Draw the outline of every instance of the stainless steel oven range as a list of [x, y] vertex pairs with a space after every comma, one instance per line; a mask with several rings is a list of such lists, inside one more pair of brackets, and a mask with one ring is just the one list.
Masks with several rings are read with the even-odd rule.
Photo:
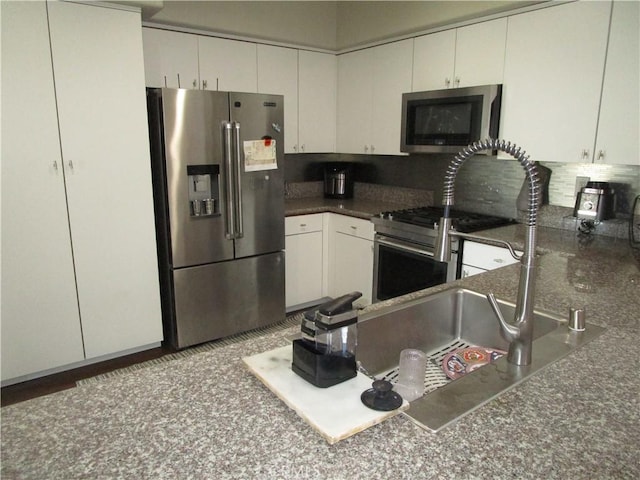
[[[458, 238], [453, 240], [451, 261], [443, 263], [435, 260], [434, 255], [437, 234], [436, 226], [443, 214], [442, 207], [418, 207], [409, 209], [385, 212], [371, 219], [375, 227], [374, 249], [373, 301], [378, 302], [440, 284], [456, 280], [460, 276], [462, 244]], [[469, 233], [514, 223], [513, 219], [453, 210], [451, 214], [454, 226], [459, 232]]]

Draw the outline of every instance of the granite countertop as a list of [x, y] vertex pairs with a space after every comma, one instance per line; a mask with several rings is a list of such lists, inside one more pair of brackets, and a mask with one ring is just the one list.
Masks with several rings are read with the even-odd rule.
[[289, 184], [288, 189], [292, 193], [285, 197], [285, 215], [290, 216], [328, 212], [342, 214], [360, 218], [368, 219], [382, 212], [412, 207], [433, 205], [433, 191], [395, 187], [373, 184], [355, 183], [353, 199], [338, 199], [324, 198], [322, 191], [322, 182], [305, 182], [297, 184]]
[[[2, 408], [2, 479], [130, 478], [135, 479], [213, 478], [220, 479], [357, 479], [514, 478], [547, 479], [640, 478], [640, 354], [640, 256], [624, 242], [609, 238], [597, 238], [588, 244], [565, 232], [541, 228], [536, 306], [556, 312], [567, 312], [572, 305], [586, 308], [588, 322], [606, 327], [606, 333], [435, 435], [421, 429], [402, 414], [332, 446], [258, 381], [242, 364], [241, 358], [288, 344], [284, 336], [297, 331], [295, 327], [68, 390]], [[514, 265], [368, 307], [368, 311], [453, 286], [462, 286], [484, 292], [490, 290], [500, 298], [515, 299], [519, 266]], [[521, 240], [521, 226], [486, 231], [486, 235]]]

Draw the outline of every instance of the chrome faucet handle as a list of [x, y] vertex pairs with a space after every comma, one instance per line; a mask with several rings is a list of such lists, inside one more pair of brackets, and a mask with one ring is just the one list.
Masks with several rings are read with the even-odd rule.
[[520, 328], [515, 325], [508, 323], [505, 319], [501, 311], [494, 294], [491, 292], [486, 295], [486, 297], [490, 304], [498, 320], [501, 327], [501, 330], [506, 339], [510, 342], [519, 338], [520, 338], [521, 332]]

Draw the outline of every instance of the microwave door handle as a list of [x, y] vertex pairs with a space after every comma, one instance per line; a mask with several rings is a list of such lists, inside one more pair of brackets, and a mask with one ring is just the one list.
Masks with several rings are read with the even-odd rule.
[[232, 137], [232, 124], [229, 122], [223, 122], [224, 155], [225, 163], [225, 180], [224, 184], [225, 188], [226, 205], [225, 210], [226, 216], [225, 237], [232, 240], [235, 236], [235, 212], [234, 203], [233, 184]]
[[243, 218], [242, 195], [242, 165], [241, 148], [240, 125], [238, 122], [234, 122], [233, 126], [234, 136], [235, 158], [235, 173], [236, 187], [235, 194], [236, 201], [235, 205], [236, 209], [236, 223], [235, 228], [236, 234], [236, 238], [240, 238], [243, 237]]

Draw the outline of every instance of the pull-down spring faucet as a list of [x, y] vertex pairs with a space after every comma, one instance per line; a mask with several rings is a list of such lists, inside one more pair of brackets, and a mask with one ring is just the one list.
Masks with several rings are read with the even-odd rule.
[[[487, 294], [487, 298], [499, 322], [504, 336], [510, 343], [507, 359], [510, 363], [517, 365], [530, 365], [533, 334], [533, 312], [536, 262], [535, 255], [537, 236], [537, 214], [540, 198], [540, 190], [537, 167], [519, 147], [503, 140], [489, 139], [471, 144], [457, 154], [448, 166], [444, 183], [443, 199], [444, 213], [440, 223], [435, 259], [442, 262], [451, 260], [451, 235], [490, 243], [506, 244], [512, 255], [521, 262], [519, 284], [514, 319], [511, 324], [504, 319], [493, 293]], [[490, 240], [473, 235], [461, 233], [451, 229], [450, 209], [454, 204], [454, 182], [460, 168], [466, 160], [475, 154], [485, 150], [498, 150], [509, 154], [517, 160], [525, 170], [528, 182], [528, 207], [526, 221], [526, 234], [524, 252], [522, 256], [517, 256], [511, 246], [506, 242]]]

